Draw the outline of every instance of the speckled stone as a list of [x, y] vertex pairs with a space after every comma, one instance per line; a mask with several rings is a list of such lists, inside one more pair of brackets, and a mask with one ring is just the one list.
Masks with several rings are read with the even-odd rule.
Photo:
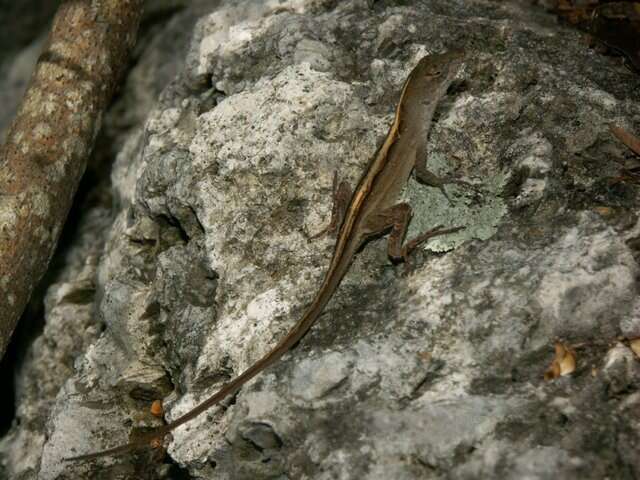
[[[77, 356], [74, 372], [59, 390], [38, 441], [22, 448], [32, 456], [42, 455], [38, 478], [95, 478], [96, 469], [143, 478], [172, 478], [167, 468], [134, 456], [60, 467], [60, 458], [126, 443], [131, 428], [159, 423], [148, 412], [152, 399], [163, 398], [168, 421], [179, 417], [266, 353], [293, 325], [315, 292], [332, 253], [333, 238], [309, 239], [329, 221], [333, 172], [354, 184], [385, 134], [404, 78], [422, 55], [464, 45], [468, 53], [467, 64], [435, 115], [426, 161], [435, 172], [472, 182], [476, 189], [447, 184], [448, 201], [440, 190], [411, 181], [405, 194], [415, 209], [411, 235], [438, 224], [467, 226], [455, 235], [438, 239], [417, 255], [410, 275], [387, 259], [385, 241], [373, 241], [361, 252], [317, 325], [284, 359], [244, 387], [238, 395], [173, 432], [167, 455], [195, 479], [317, 479], [634, 478], [640, 471], [634, 448], [639, 443], [637, 361], [622, 337], [639, 336], [638, 186], [610, 182], [630, 153], [608, 133], [611, 122], [640, 133], [639, 80], [615, 57], [606, 57], [586, 47], [579, 34], [525, 1], [439, 0], [413, 2], [292, 0], [283, 2], [214, 2], [180, 11], [157, 35], [175, 35], [179, 16], [198, 11], [198, 24], [179, 35], [192, 38], [186, 58], [166, 57], [163, 62], [185, 62], [138, 130], [127, 132], [112, 171], [113, 222], [105, 235], [105, 249], [95, 270], [96, 294], [92, 306], [106, 330]], [[576, 349], [577, 367], [574, 373], [547, 383], [543, 379], [558, 339]], [[0, 445], [9, 472], [25, 472], [6, 439]], [[24, 425], [16, 425], [7, 438], [26, 436]], [[147, 65], [141, 64], [130, 73], [140, 83]], [[159, 55], [151, 46], [142, 56]]]

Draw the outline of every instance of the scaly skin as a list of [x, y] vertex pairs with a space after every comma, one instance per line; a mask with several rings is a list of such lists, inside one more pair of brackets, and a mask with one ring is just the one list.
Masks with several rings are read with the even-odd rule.
[[[117, 455], [162, 444], [165, 435], [204, 412], [228, 396], [238, 391], [245, 383], [277, 361], [303, 337], [320, 315], [337, 288], [352, 262], [356, 252], [368, 239], [390, 229], [389, 252], [394, 259], [401, 259], [407, 256], [408, 248], [401, 245], [410, 216], [410, 210], [407, 204], [395, 204], [417, 162], [425, 157], [427, 135], [435, 108], [461, 67], [464, 55], [463, 51], [452, 51], [447, 53], [430, 55], [422, 58], [409, 75], [403, 87], [394, 119], [385, 140], [371, 160], [351, 198], [339, 231], [333, 256], [322, 283], [314, 299], [302, 317], [271, 351], [235, 378], [227, 383], [216, 393], [191, 410], [172, 422], [141, 436], [132, 442], [103, 451], [78, 456], [66, 459], [72, 461], [88, 460], [106, 456]], [[431, 231], [410, 243], [412, 247], [434, 235], [458, 230], [458, 227]]]

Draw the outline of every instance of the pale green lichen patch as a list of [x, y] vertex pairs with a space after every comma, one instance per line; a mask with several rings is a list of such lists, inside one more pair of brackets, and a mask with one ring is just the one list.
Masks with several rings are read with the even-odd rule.
[[13, 136], [13, 142], [15, 145], [19, 145], [22, 141], [24, 137], [24, 132], [21, 131], [17, 131]]
[[502, 218], [507, 212], [506, 206], [500, 195], [507, 178], [501, 172], [483, 179], [482, 183], [473, 183], [480, 189], [477, 193], [467, 187], [458, 185], [445, 185], [445, 190], [450, 199], [451, 204], [438, 188], [421, 185], [413, 178], [408, 184], [406, 193], [413, 210], [413, 216], [407, 236], [408, 240], [423, 232], [442, 224], [444, 228], [461, 226], [465, 228], [457, 232], [451, 234], [435, 237], [429, 241], [425, 248], [435, 252], [442, 252], [450, 250], [471, 239], [486, 240], [495, 234]]
[[[78, 138], [70, 137], [65, 139], [62, 143], [62, 147], [63, 147], [62, 151], [68, 153], [66, 154], [70, 154], [73, 152], [80, 152], [80, 145], [82, 142], [77, 139]], [[55, 162], [63, 167], [63, 162]], [[59, 174], [65, 174], [62, 170]]]
[[34, 128], [34, 135], [37, 140], [45, 140], [52, 135], [52, 130], [49, 124], [43, 122], [38, 124]]
[[59, 82], [64, 82], [69, 79], [70, 75], [70, 70], [56, 63], [46, 62], [39, 64], [39, 75], [42, 77], [51, 78], [55, 78]]
[[50, 44], [48, 50], [52, 53], [64, 57], [68, 57], [72, 56], [75, 52], [74, 47], [64, 40], [58, 40], [60, 41], [55, 41]]
[[22, 112], [27, 113], [32, 113], [37, 115], [40, 107], [42, 98], [42, 94], [40, 90], [36, 89], [29, 89], [25, 94], [22, 104], [21, 108]]
[[[17, 223], [18, 217], [16, 211], [18, 207], [15, 196], [0, 196], [0, 232], [4, 235], [9, 235], [13, 236], [15, 231], [13, 227]], [[3, 280], [7, 278], [6, 275]]]
[[43, 218], [47, 218], [50, 213], [50, 204], [48, 195], [40, 191], [34, 191], [30, 194], [31, 200], [31, 210], [34, 215]]
[[48, 115], [53, 115], [59, 111], [60, 107], [59, 103], [57, 99], [57, 95], [50, 93], [45, 94], [45, 99], [43, 99], [42, 104], [43, 111]]
[[[86, 106], [87, 98], [83, 95], [90, 95], [90, 88], [84, 90], [89, 90], [84, 92], [81, 89], [77, 88], [76, 89], [65, 92], [65, 104], [71, 111], [76, 112], [80, 111], [79, 108], [81, 106]], [[78, 86], [82, 85], [79, 82], [77, 85]]]
[[[64, 160], [68, 158], [68, 154], [67, 156], [58, 158], [56, 162], [52, 163], [47, 170], [47, 174], [52, 182], [56, 183], [62, 181], [66, 178], [67, 173], [67, 169], [69, 162]], [[64, 150], [64, 152], [68, 152], [68, 150]]]
[[38, 239], [43, 243], [48, 242], [50, 239], [50, 234], [48, 229], [43, 226], [38, 226], [35, 230], [35, 234]]

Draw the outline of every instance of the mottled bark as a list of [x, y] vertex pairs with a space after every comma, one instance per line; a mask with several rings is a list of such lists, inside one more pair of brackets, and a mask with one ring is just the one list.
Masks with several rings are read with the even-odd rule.
[[9, 339], [34, 287], [46, 270], [100, 126], [102, 113], [109, 101], [127, 64], [127, 57], [134, 44], [142, 9], [143, 0], [71, 0], [62, 4], [53, 22], [51, 32], [6, 141], [0, 151], [0, 358], [4, 355]]

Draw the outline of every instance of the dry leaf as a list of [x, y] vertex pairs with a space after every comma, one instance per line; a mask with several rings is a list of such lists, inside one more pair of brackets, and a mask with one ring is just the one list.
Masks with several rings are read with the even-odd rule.
[[600, 0], [558, 0], [548, 8], [557, 14], [559, 18], [588, 34], [591, 42], [597, 39], [599, 51], [624, 55], [633, 68], [640, 73], [640, 2]]
[[555, 357], [550, 366], [544, 374], [544, 379], [549, 381], [562, 376], [568, 375], [575, 371], [576, 365], [576, 355], [574, 350], [567, 344], [556, 342], [555, 345]]
[[546, 381], [550, 381], [560, 376], [560, 367], [559, 363], [554, 360], [550, 366], [544, 374], [544, 378]]
[[162, 447], [163, 445], [162, 439], [158, 437], [159, 438], [154, 438], [151, 442], [151, 447], [154, 449], [158, 449]]
[[590, 26], [590, 33], [612, 50], [625, 56], [635, 69], [640, 73], [640, 2], [609, 2], [600, 5], [594, 9]]
[[614, 210], [610, 207], [602, 206], [598, 206], [594, 208], [595, 211], [602, 216], [607, 217], [611, 216], [614, 212]]
[[640, 358], [640, 337], [630, 340], [629, 343], [630, 347], [637, 357]]
[[419, 358], [423, 360], [424, 361], [431, 361], [432, 357], [432, 354], [428, 351], [419, 351], [417, 354]]
[[152, 404], [150, 410], [152, 415], [156, 416], [157, 417], [162, 417], [163, 413], [164, 413], [163, 408], [162, 401], [160, 400], [154, 400]]
[[611, 125], [610, 130], [616, 138], [620, 141], [632, 151], [636, 154], [640, 156], [640, 138], [637, 137], [620, 127]]
[[[571, 349], [568, 345], [560, 345], [561, 348], [564, 349], [562, 358], [560, 361], [560, 375], [562, 376], [570, 374], [575, 371], [576, 365], [576, 356], [575, 351]], [[556, 357], [558, 353], [559, 348], [556, 348]]]

